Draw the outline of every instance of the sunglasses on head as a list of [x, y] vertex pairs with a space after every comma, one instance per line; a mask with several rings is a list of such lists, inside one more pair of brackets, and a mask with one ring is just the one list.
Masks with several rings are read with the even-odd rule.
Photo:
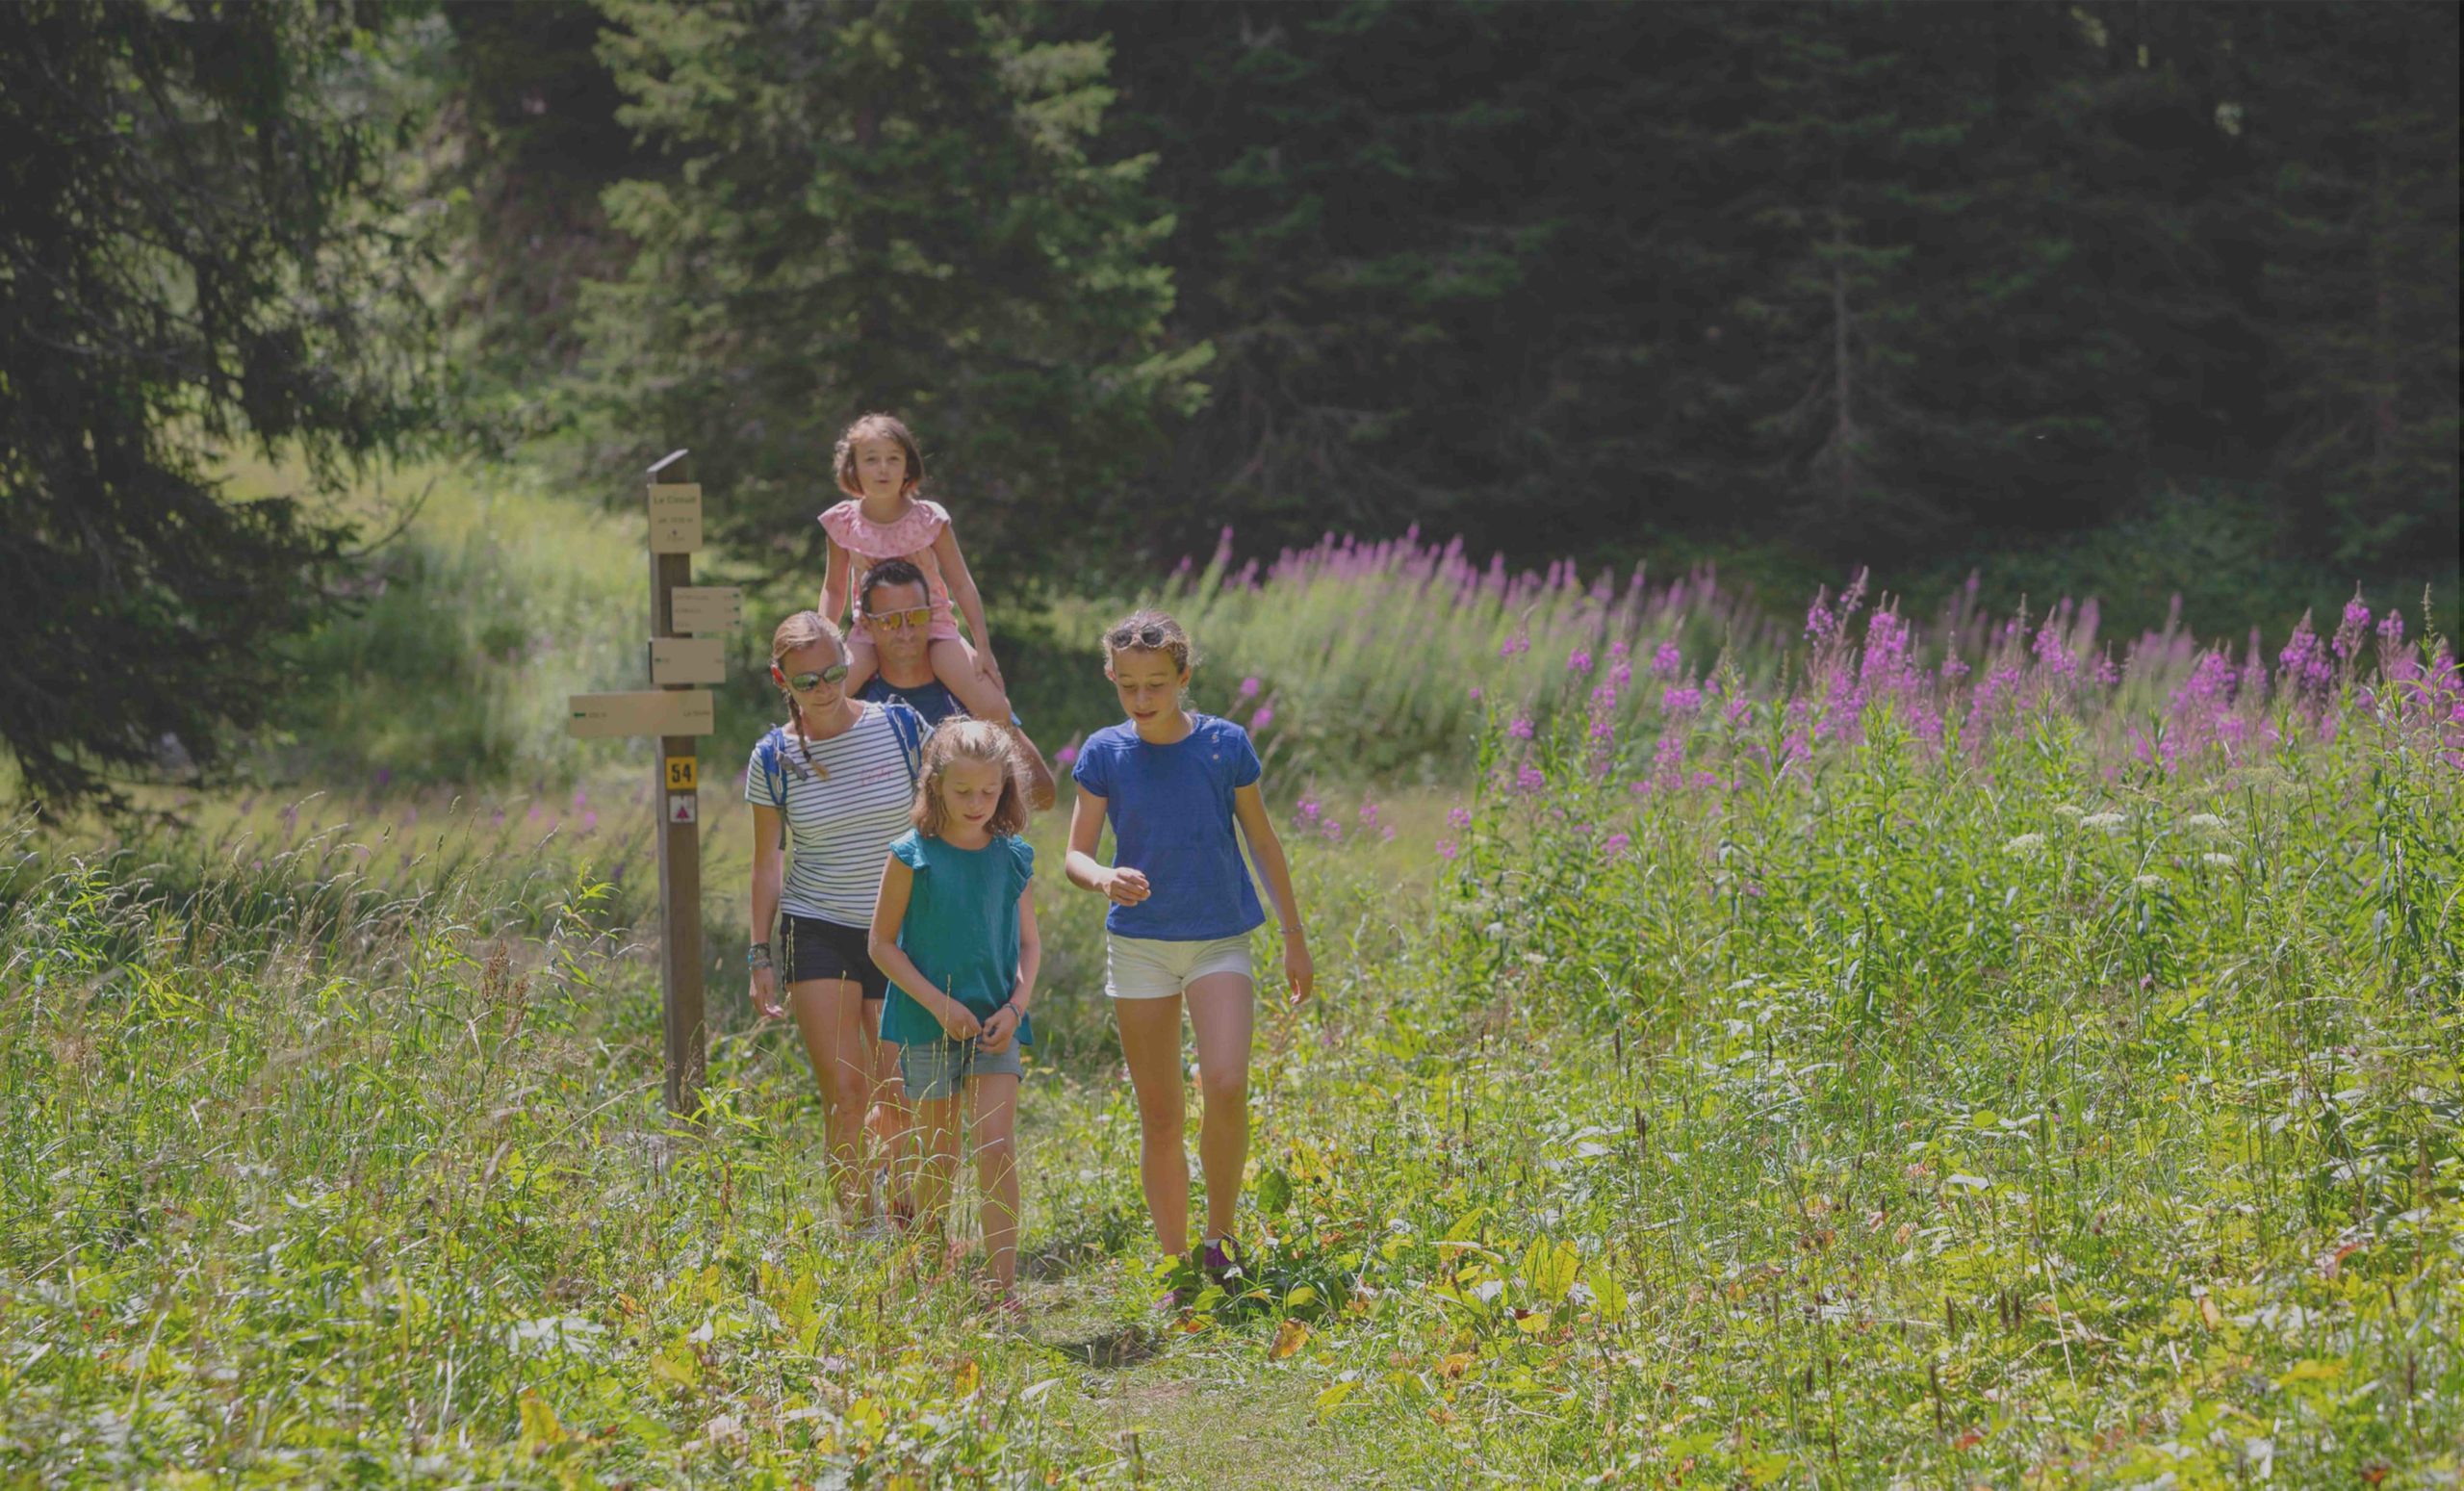
[[818, 671], [801, 673], [791, 676], [782, 675], [788, 688], [799, 693], [809, 692], [825, 684], [837, 685], [849, 675], [850, 665], [843, 661]]
[[1132, 646], [1144, 650], [1159, 650], [1165, 647], [1169, 639], [1169, 635], [1166, 629], [1158, 625], [1149, 625], [1128, 634], [1123, 646]]
[[905, 629], [921, 629], [929, 625], [932, 617], [932, 606], [928, 604], [899, 610], [865, 613], [868, 623], [883, 630], [895, 631]]

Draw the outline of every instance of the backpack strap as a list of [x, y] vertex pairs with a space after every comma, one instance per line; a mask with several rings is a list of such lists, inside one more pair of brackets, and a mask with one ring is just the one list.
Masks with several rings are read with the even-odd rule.
[[891, 701], [879, 706], [885, 710], [894, 735], [899, 741], [910, 774], [911, 786], [920, 781], [922, 740], [925, 731], [921, 715], [903, 701]]
[[783, 852], [788, 846], [787, 778], [780, 754], [785, 749], [784, 727], [775, 727], [763, 743], [766, 748], [757, 754], [770, 795], [777, 804], [780, 816], [780, 847]]

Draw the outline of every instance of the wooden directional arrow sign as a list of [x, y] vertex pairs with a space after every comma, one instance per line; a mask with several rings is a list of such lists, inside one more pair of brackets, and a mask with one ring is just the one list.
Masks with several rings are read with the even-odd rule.
[[651, 681], [657, 685], [714, 683], [725, 681], [724, 642], [721, 638], [669, 637], [651, 640]]
[[732, 586], [688, 586], [672, 589], [672, 627], [675, 631], [696, 636], [713, 635], [733, 630], [742, 624], [743, 588]]
[[629, 736], [697, 736], [714, 733], [714, 695], [705, 690], [656, 690], [570, 695], [569, 733], [580, 737]]

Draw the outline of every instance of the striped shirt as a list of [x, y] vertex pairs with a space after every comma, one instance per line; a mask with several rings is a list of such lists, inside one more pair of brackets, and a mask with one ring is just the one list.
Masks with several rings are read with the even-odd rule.
[[747, 802], [783, 810], [792, 847], [780, 904], [783, 912], [851, 927], [869, 927], [889, 844], [911, 829], [915, 779], [910, 758], [886, 707], [867, 704], [855, 726], [834, 737], [800, 741], [790, 727], [774, 727], [755, 747], [744, 783]]

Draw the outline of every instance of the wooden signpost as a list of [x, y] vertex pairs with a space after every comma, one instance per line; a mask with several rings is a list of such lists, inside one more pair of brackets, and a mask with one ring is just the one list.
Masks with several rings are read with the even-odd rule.
[[702, 489], [689, 480], [688, 452], [679, 449], [649, 468], [648, 510], [652, 612], [648, 656], [651, 690], [571, 696], [569, 730], [576, 736], [647, 735], [656, 738], [656, 773], [652, 800], [657, 807], [656, 850], [659, 869], [666, 1104], [673, 1112], [688, 1116], [697, 1111], [706, 1058], [701, 899], [697, 737], [714, 733], [713, 694], [691, 686], [724, 680], [724, 632], [741, 624], [741, 591], [732, 587], [692, 587], [690, 554], [702, 547]]

